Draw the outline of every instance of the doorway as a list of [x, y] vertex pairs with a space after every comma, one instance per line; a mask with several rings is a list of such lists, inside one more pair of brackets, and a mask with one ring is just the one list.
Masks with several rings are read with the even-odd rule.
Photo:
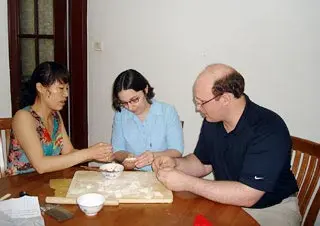
[[8, 20], [9, 54], [11, 91], [12, 115], [22, 107], [22, 98], [25, 93], [26, 85], [30, 78], [33, 70], [40, 63], [46, 61], [56, 61], [66, 66], [70, 70], [71, 77], [69, 101], [61, 112], [65, 125], [71, 140], [75, 148], [80, 149], [88, 147], [87, 102], [87, 0], [7, 0], [8, 4]]

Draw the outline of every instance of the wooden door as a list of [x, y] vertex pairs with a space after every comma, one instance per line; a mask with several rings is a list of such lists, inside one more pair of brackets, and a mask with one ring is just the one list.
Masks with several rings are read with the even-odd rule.
[[56, 61], [67, 66], [71, 74], [70, 93], [69, 103], [67, 103], [61, 113], [72, 142], [76, 148], [82, 148], [87, 147], [88, 128], [87, 123], [87, 76], [86, 21], [86, 14], [87, 0], [8, 0], [8, 21], [9, 43], [9, 53], [12, 107], [12, 115], [24, 104], [22, 96], [25, 95], [26, 85], [35, 67], [40, 63], [46, 61]]

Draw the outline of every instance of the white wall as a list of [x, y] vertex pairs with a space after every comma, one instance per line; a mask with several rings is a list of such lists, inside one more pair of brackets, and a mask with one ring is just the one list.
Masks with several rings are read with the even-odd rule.
[[7, 6], [7, 1], [0, 1], [0, 12], [1, 10], [0, 17], [0, 118], [3, 117], [11, 117], [11, 106], [10, 85], [9, 65], [8, 40], [8, 33]]
[[[252, 100], [277, 112], [285, 119], [291, 133], [320, 143], [320, 116], [319, 94], [320, 74], [320, 16], [318, 12], [320, 1], [316, 0], [303, 1], [299, 0], [267, 1], [244, 0], [239, 2], [227, 0], [223, 1], [205, 0], [200, 1], [182, 0], [173, 1], [169, 0], [155, 1], [144, 0], [128, 1], [104, 0], [88, 1], [88, 31], [89, 113], [89, 144], [104, 140], [110, 141], [113, 112], [111, 106], [111, 89], [114, 79], [120, 72], [129, 68], [137, 69], [144, 74], [155, 88], [157, 99], [176, 105], [182, 121], [184, 119], [185, 153], [192, 152], [196, 143], [202, 118], [195, 113], [192, 101], [192, 85], [197, 75], [206, 65], [217, 62], [230, 64], [246, 77], [246, 92]], [[103, 51], [94, 51], [92, 47], [95, 41], [103, 42]], [[320, 225], [319, 216], [316, 225]]]
[[[250, 0], [238, 2], [205, 0], [197, 1], [176, 0], [150, 1], [146, 0], [126, 1], [97, 0], [88, 2], [88, 34], [89, 108], [89, 143], [110, 139], [113, 113], [111, 106], [111, 87], [116, 76], [122, 71], [129, 68], [135, 68], [144, 74], [155, 88], [156, 98], [175, 105], [185, 125], [184, 129], [186, 154], [192, 152], [196, 143], [201, 122], [200, 116], [194, 112], [192, 101], [192, 85], [197, 75], [207, 64], [218, 62], [230, 64], [240, 71], [246, 78], [246, 93], [257, 103], [278, 112], [285, 120], [292, 134], [320, 142], [320, 109], [317, 89], [320, 82], [319, 70], [320, 62], [320, 16], [318, 12], [320, 1], [315, 0], [303, 1], [294, 0], [280, 1], [260, 1]], [[103, 41], [103, 51], [94, 51], [92, 47], [95, 41]]]

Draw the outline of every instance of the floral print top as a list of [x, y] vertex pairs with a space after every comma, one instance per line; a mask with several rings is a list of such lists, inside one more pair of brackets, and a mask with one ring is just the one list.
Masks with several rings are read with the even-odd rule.
[[[45, 156], [56, 156], [60, 154], [63, 148], [63, 138], [60, 119], [58, 112], [53, 112], [53, 130], [51, 136], [49, 132], [45, 126], [41, 118], [31, 107], [32, 106], [28, 106], [23, 109], [29, 111], [36, 120], [36, 130], [39, 136], [43, 151]], [[21, 147], [12, 130], [11, 135], [10, 144], [8, 156], [8, 167], [6, 171], [7, 176], [13, 175], [27, 173], [35, 171], [32, 165], [29, 161], [24, 151]]]

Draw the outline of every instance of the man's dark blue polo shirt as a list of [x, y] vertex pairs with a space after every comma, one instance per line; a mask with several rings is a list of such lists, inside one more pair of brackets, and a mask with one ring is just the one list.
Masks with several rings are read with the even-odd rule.
[[266, 192], [261, 198], [252, 208], [262, 208], [274, 205], [298, 191], [297, 183], [290, 169], [291, 150], [292, 146], [290, 135], [288, 130], [282, 118], [275, 113], [254, 103], [245, 95], [246, 99], [246, 106], [234, 130], [227, 133], [222, 122], [212, 123], [204, 120], [197, 145], [194, 153], [203, 164], [211, 164], [213, 168], [215, 180], [238, 181], [251, 187]]

